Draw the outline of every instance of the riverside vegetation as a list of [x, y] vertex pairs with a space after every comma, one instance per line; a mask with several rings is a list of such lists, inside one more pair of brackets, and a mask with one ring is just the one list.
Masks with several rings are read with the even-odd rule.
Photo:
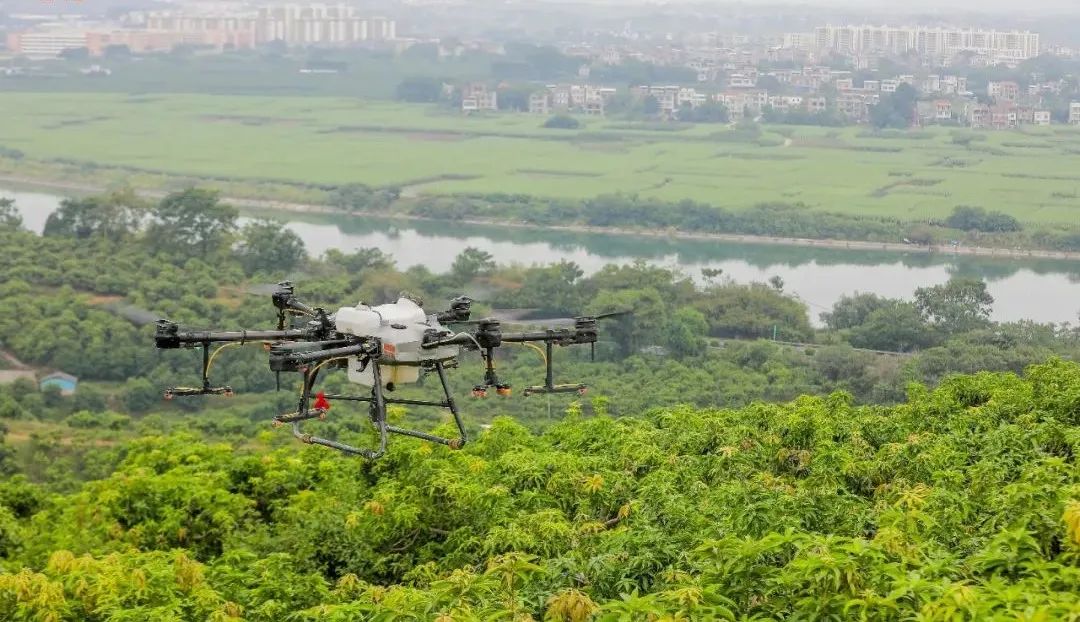
[[[825, 315], [826, 330], [814, 330], [802, 303], [784, 294], [783, 283], [735, 284], [717, 275], [703, 287], [669, 271], [638, 265], [610, 267], [586, 279], [573, 264], [498, 267], [482, 252], [466, 251], [439, 276], [418, 268], [401, 272], [377, 249], [308, 258], [299, 239], [274, 222], [256, 221], [237, 231], [236, 213], [208, 192], [191, 188], [150, 205], [127, 192], [64, 202], [39, 236], [21, 229], [13, 206], [0, 204], [0, 340], [5, 350], [31, 365], [77, 373], [82, 382], [71, 398], [21, 382], [1, 389], [0, 510], [0, 618], [16, 620], [410, 620], [573, 620], [843, 618], [878, 619], [1080, 619], [1080, 397], [1080, 366], [1060, 360], [1080, 350], [1074, 327], [989, 322], [991, 299], [980, 282], [959, 279], [919, 290], [911, 302], [853, 295]], [[258, 348], [225, 358], [214, 371], [240, 391], [238, 398], [160, 404], [160, 387], [190, 380], [197, 366], [190, 352], [155, 352], [136, 306], [190, 325], [252, 325], [269, 319], [266, 301], [244, 289], [291, 275], [305, 298], [328, 306], [358, 299], [380, 302], [406, 289], [432, 301], [476, 287], [489, 305], [530, 307], [558, 313], [634, 308], [634, 319], [614, 323], [594, 365], [564, 353], [559, 373], [593, 382], [594, 396], [579, 402], [489, 401], [465, 404], [476, 440], [459, 453], [403, 439], [382, 462], [365, 463], [299, 445], [266, 429], [266, 421], [293, 401], [291, 390], [277, 394]], [[538, 365], [527, 351], [500, 363], [518, 387], [537, 377]], [[362, 418], [334, 410], [327, 433], [364, 440]], [[783, 339], [815, 343], [804, 350], [753, 340], [774, 330]], [[904, 356], [876, 357], [852, 346], [903, 352]], [[397, 410], [392, 417], [424, 418], [424, 413]], [[453, 379], [467, 385], [465, 365]]]
[[[166, 94], [153, 95], [5, 93], [0, 112], [11, 124], [0, 145], [0, 175], [15, 179], [106, 185], [118, 181], [141, 189], [170, 190], [192, 182], [211, 185], [231, 196], [336, 206], [351, 210], [450, 219], [463, 217], [552, 224], [821, 238], [927, 243], [960, 240], [969, 244], [1035, 247], [1064, 250], [1080, 248], [1076, 219], [1080, 132], [1068, 127], [1033, 128], [1022, 134], [943, 128], [906, 131], [757, 124], [663, 124], [613, 119], [577, 119], [579, 129], [546, 129], [544, 119], [524, 114], [470, 115], [432, 105], [311, 97], [249, 97]], [[953, 227], [946, 221], [955, 209], [972, 207], [1012, 219], [1003, 231], [993, 219], [974, 227]], [[183, 136], [165, 135], [162, 128], [188, 126]], [[179, 154], [229, 153], [225, 160]]]

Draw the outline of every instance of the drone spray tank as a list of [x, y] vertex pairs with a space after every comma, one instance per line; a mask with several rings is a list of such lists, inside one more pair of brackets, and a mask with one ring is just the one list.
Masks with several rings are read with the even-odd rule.
[[[423, 361], [448, 360], [457, 355], [458, 349], [450, 346], [427, 350], [421, 348], [425, 334], [433, 329], [442, 330], [436, 319], [428, 317], [420, 306], [410, 298], [401, 297], [394, 303], [371, 307], [361, 302], [356, 307], [341, 307], [334, 316], [337, 330], [343, 334], [378, 338], [382, 344], [380, 375], [383, 385], [392, 388], [396, 385], [416, 383], [419, 378], [420, 366]], [[349, 359], [348, 381], [364, 386], [373, 387], [376, 381], [374, 371], [370, 365], [365, 365], [358, 359]]]

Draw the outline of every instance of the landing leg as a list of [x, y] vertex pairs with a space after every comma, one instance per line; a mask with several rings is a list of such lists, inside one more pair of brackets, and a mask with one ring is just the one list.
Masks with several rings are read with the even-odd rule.
[[[378, 450], [374, 450], [356, 447], [340, 442], [303, 433], [300, 420], [291, 421], [292, 432], [295, 437], [306, 444], [315, 444], [339, 450], [345, 453], [363, 456], [368, 459], [377, 459], [385, 453], [387, 441], [386, 404], [382, 393], [381, 376], [378, 365], [373, 362], [374, 368], [375, 385], [372, 390], [371, 405], [371, 416], [380, 437]], [[299, 413], [305, 413], [307, 402], [318, 371], [311, 373], [305, 372], [304, 379], [304, 390], [300, 400]]]

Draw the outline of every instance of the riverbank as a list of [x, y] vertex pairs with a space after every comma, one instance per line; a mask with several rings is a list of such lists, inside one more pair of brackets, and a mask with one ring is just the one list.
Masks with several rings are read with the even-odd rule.
[[[699, 233], [671, 230], [612, 228], [608, 227], [544, 225], [477, 219], [454, 219], [455, 224], [508, 227], [529, 230], [558, 231], [634, 237], [726, 242], [749, 244], [774, 245], [859, 251], [875, 251], [893, 253], [914, 253], [999, 258], [1051, 259], [1069, 261], [1080, 261], [1080, 252], [1017, 248], [1000, 248], [960, 245], [922, 245], [902, 243], [847, 240], [778, 237], [741, 234]], [[439, 222], [444, 220], [415, 215], [398, 213], [349, 211], [325, 205], [222, 196], [223, 200], [237, 207], [262, 211], [353, 216], [374, 216], [389, 220]], [[54, 191], [61, 190], [83, 194], [106, 192], [105, 187], [90, 184], [39, 179], [20, 176], [0, 175], [0, 183], [32, 190], [36, 189]], [[168, 193], [159, 190], [137, 189], [137, 194], [146, 198], [159, 199]]]

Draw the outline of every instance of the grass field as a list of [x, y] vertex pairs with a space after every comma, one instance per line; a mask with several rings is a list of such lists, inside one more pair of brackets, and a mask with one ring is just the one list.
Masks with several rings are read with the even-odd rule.
[[575, 198], [615, 192], [634, 193], [668, 200], [693, 199], [738, 209], [763, 201], [799, 201], [823, 210], [917, 220], [946, 214], [957, 204], [975, 205], [1007, 212], [1026, 222], [1075, 223], [1080, 217], [1080, 130], [1058, 127], [1018, 132], [985, 132], [966, 145], [953, 142], [960, 130], [941, 129], [873, 136], [864, 128], [767, 127], [757, 136], [717, 126], [652, 126], [611, 119], [588, 119], [579, 131], [543, 129], [541, 118], [520, 113], [467, 117], [443, 108], [339, 98], [7, 92], [0, 99], [0, 147], [22, 151], [29, 160], [66, 159], [184, 175], [260, 179], [325, 184], [405, 185], [410, 193], [501, 192]]

